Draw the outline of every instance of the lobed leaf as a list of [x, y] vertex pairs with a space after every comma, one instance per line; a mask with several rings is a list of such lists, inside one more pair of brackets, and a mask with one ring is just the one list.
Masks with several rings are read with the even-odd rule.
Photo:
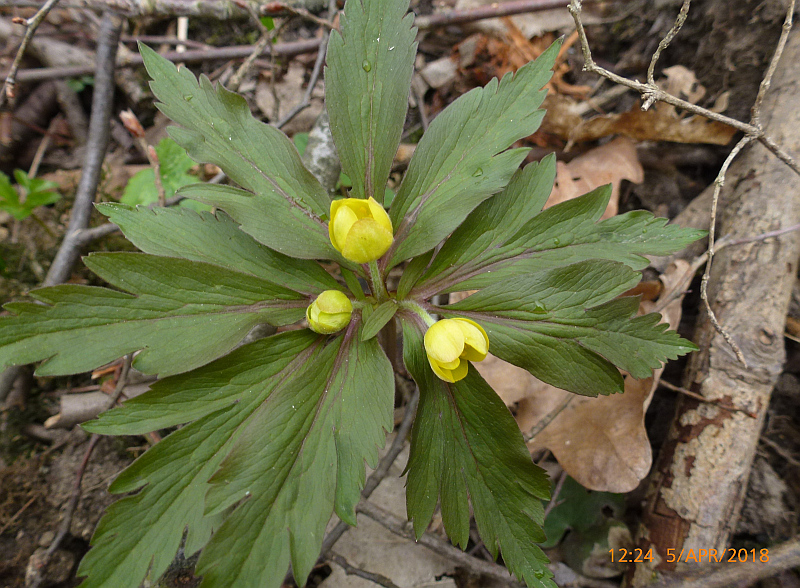
[[109, 490], [116, 493], [130, 492], [142, 488], [137, 495], [124, 498], [111, 505], [100, 522], [91, 542], [93, 547], [81, 563], [78, 574], [88, 576], [80, 588], [111, 586], [118, 588], [137, 588], [145, 577], [157, 580], [173, 560], [186, 529], [185, 553], [188, 557], [207, 544], [213, 529], [217, 529], [225, 517], [204, 515], [204, 498], [209, 487], [207, 483], [241, 433], [244, 424], [298, 363], [319, 353], [320, 338], [305, 329], [278, 335], [243, 346], [225, 357], [190, 373], [160, 380], [146, 393], [84, 425], [87, 431], [104, 434], [127, 434], [142, 433], [199, 419], [168, 436], [141, 456], [116, 479]]
[[423, 347], [423, 332], [417, 325], [404, 321], [404, 356], [407, 367], [420, 389], [420, 400], [412, 434], [411, 450], [408, 467], [407, 504], [417, 537], [423, 534], [439, 501], [445, 528], [452, 541], [464, 549], [469, 539], [470, 501], [481, 538], [494, 557], [500, 552], [508, 569], [530, 587], [556, 588], [544, 554], [536, 544], [545, 540], [543, 525], [544, 514], [541, 499], [549, 499], [549, 484], [545, 472], [533, 464], [518, 427], [505, 405], [474, 368], [470, 367], [467, 377], [451, 385], [435, 376], [429, 366]]
[[408, 97], [417, 45], [414, 41], [416, 29], [412, 27], [413, 14], [407, 14], [409, 0], [349, 1], [340, 16], [341, 34], [334, 30], [329, 40], [325, 78], [326, 100], [331, 130], [344, 173], [355, 180], [349, 196], [360, 198], [372, 197], [383, 204], [386, 184], [399, 143], [408, 106]]
[[[425, 298], [440, 291], [448, 292], [483, 288], [521, 274], [559, 267], [590, 259], [604, 259], [623, 263], [635, 270], [644, 269], [650, 262], [644, 255], [665, 255], [673, 253], [704, 236], [705, 232], [667, 224], [667, 219], [658, 218], [646, 211], [634, 211], [600, 221], [611, 194], [610, 186], [604, 186], [575, 199], [562, 203], [540, 212], [552, 186], [554, 171], [550, 160], [543, 160], [538, 167], [527, 166], [504, 191], [478, 207], [446, 242], [419, 283], [416, 293]], [[528, 197], [527, 205], [520, 206]]]
[[487, 287], [461, 301], [441, 309], [442, 314], [467, 317], [481, 324], [489, 336], [492, 354], [525, 369], [538, 378], [557, 387], [588, 396], [621, 392], [625, 386], [617, 367], [637, 378], [650, 377], [652, 369], [661, 367], [662, 363], [697, 349], [694, 345], [659, 323], [660, 315], [652, 314], [634, 318], [639, 306], [637, 297], [614, 299], [638, 283], [641, 275], [620, 262], [593, 260], [510, 278]]
[[157, 106], [168, 117], [180, 125], [169, 129], [170, 136], [197, 162], [217, 164], [230, 178], [244, 189], [236, 190], [218, 186], [190, 190], [183, 188], [180, 193], [224, 210], [257, 240], [271, 248], [293, 257], [339, 259], [338, 255], [330, 244], [324, 219], [329, 211], [330, 201], [325, 190], [303, 165], [294, 144], [279, 130], [255, 120], [244, 98], [218, 85], [216, 90], [204, 75], [198, 80], [185, 68], [180, 69], [141, 43], [140, 50], [146, 68], [152, 79], [151, 88], [159, 102]]
[[494, 79], [483, 88], [477, 88], [460, 97], [443, 111], [431, 124], [416, 149], [390, 211], [391, 219], [396, 230], [395, 243], [389, 254], [389, 266], [418, 255], [434, 247], [463, 222], [469, 213], [483, 201], [506, 186], [528, 151], [524, 149], [506, 150], [516, 141], [533, 133], [538, 127], [544, 115], [544, 110], [536, 110], [543, 100], [546, 92], [542, 89], [552, 75], [551, 69], [561, 44], [557, 41], [535, 61], [525, 65], [514, 74], [507, 74], [500, 82]]
[[[204, 547], [197, 569], [203, 576], [201, 587], [278, 588], [290, 562], [299, 585], [303, 585], [319, 554], [324, 530], [334, 508], [341, 519], [355, 524], [355, 507], [365, 480], [364, 463], [376, 466], [377, 452], [392, 424], [394, 391], [391, 366], [375, 340], [361, 344], [356, 324], [343, 335], [329, 342], [305, 330], [284, 333], [243, 346], [226, 357], [192, 372], [162, 380], [144, 395], [84, 426], [92, 432], [121, 434], [201, 419], [185, 426], [148, 451], [115, 481], [111, 490], [124, 493], [144, 486], [137, 495], [116, 502], [101, 522], [80, 572], [89, 576], [83, 587], [112, 585], [121, 588], [138, 587], [152, 559], [151, 577], [157, 578], [176, 553], [183, 530], [188, 525], [187, 554]], [[146, 516], [148, 527], [138, 524]]]
[[88, 268], [112, 285], [126, 290], [129, 294], [104, 288], [75, 285], [64, 285], [32, 291], [31, 296], [44, 304], [25, 302], [9, 303], [4, 307], [16, 316], [0, 317], [0, 366], [16, 365], [46, 360], [36, 371], [41, 375], [62, 375], [87, 371], [129, 353], [141, 350], [132, 364], [139, 370], [164, 376], [191, 370], [226, 354], [258, 323], [285, 325], [300, 320], [309, 301], [305, 296], [257, 277], [205, 263], [137, 253], [97, 253], [83, 259]]
[[341, 289], [336, 280], [314, 261], [291, 258], [262, 245], [240, 229], [237, 223], [224, 213], [197, 212], [178, 208], [134, 208], [117, 204], [99, 204], [98, 210], [119, 226], [126, 238], [145, 253], [162, 256], [177, 257], [194, 261], [209, 263], [232, 270], [268, 279], [277, 285], [310, 295], [316, 295], [327, 289]]

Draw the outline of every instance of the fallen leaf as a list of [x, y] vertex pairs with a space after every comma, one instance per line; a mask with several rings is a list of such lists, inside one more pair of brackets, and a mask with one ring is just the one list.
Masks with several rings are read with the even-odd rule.
[[[663, 369], [654, 370], [653, 376], [640, 381], [625, 375], [625, 393], [605, 397], [591, 398], [574, 395], [539, 381], [527, 372], [489, 355], [483, 362], [473, 364], [508, 405], [515, 405], [515, 417], [522, 432], [529, 431], [544, 418], [561, 409], [555, 417], [527, 444], [532, 453], [548, 448], [567, 473], [585, 487], [593, 490], [611, 492], [628, 492], [636, 488], [649, 471], [652, 464], [652, 453], [644, 423], [644, 418]], [[686, 274], [690, 271], [689, 263], [681, 260], [670, 266], [662, 277], [664, 288], [661, 298], [672, 296], [675, 289], [684, 287]], [[665, 321], [674, 329], [680, 320], [682, 295], [678, 295], [662, 312]], [[657, 302], [642, 302], [640, 313], [650, 312]], [[565, 400], [571, 396], [572, 400], [565, 407]]]
[[684, 99], [690, 103], [695, 104], [705, 96], [707, 90], [698, 81], [694, 73], [683, 65], [676, 65], [664, 69], [662, 73], [666, 76], [657, 82], [658, 87], [664, 91], [676, 97]]
[[555, 94], [548, 94], [543, 105], [548, 112], [541, 126], [541, 132], [552, 134], [574, 143], [590, 141], [617, 134], [636, 140], [667, 141], [682, 143], [714, 144], [721, 145], [728, 144], [737, 131], [733, 127], [696, 115], [680, 118], [673, 107], [664, 103], [658, 103], [646, 111], [642, 111], [638, 103], [630, 110], [624, 113], [600, 115], [584, 120], [580, 113], [581, 103], [567, 96]]
[[612, 141], [589, 151], [577, 157], [568, 163], [557, 162], [557, 174], [554, 188], [546, 204], [545, 208], [577, 197], [605, 184], [612, 184], [612, 194], [607, 208], [602, 217], [609, 218], [616, 215], [618, 210], [619, 189], [622, 179], [640, 184], [644, 179], [644, 170], [639, 162], [634, 142], [624, 137], [620, 137]]

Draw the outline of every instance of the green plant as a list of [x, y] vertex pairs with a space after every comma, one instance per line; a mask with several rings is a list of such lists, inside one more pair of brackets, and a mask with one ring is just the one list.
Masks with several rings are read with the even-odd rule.
[[[482, 358], [485, 337], [492, 353], [557, 386], [588, 396], [623, 392], [622, 368], [637, 378], [695, 347], [658, 323], [659, 315], [637, 316], [638, 298], [618, 297], [639, 282], [646, 254], [668, 254], [699, 238], [700, 232], [673, 227], [643, 211], [599, 221], [610, 195], [607, 187], [542, 212], [556, 173], [553, 156], [518, 170], [528, 150], [509, 147], [536, 130], [544, 114], [539, 108], [559, 45], [515, 73], [461, 96], [429, 125], [386, 216], [381, 207], [405, 116], [416, 47], [408, 0], [347, 0], [341, 30], [331, 35], [325, 91], [332, 130], [345, 173], [354, 181], [348, 200], [332, 201], [303, 165], [292, 142], [277, 130], [254, 120], [243, 98], [175, 66], [144, 46], [141, 50], [160, 109], [178, 125], [169, 134], [195, 161], [219, 165], [238, 186], [194, 184], [178, 192], [223, 211], [216, 214], [104, 204], [99, 207], [143, 253], [96, 253], [85, 258], [85, 265], [118, 290], [72, 285], [36, 290], [30, 295], [40, 303], [16, 302], [6, 306], [15, 316], [0, 319], [0, 366], [41, 361], [39, 375], [78, 373], [137, 350], [134, 367], [163, 377], [150, 391], [84, 426], [102, 434], [138, 434], [185, 424], [149, 450], [112, 483], [112, 493], [138, 492], [114, 503], [102, 519], [79, 570], [87, 587], [135, 588], [146, 574], [156, 577], [166, 569], [183, 540], [186, 556], [203, 549], [197, 567], [204, 587], [278, 587], [289, 564], [302, 586], [317, 558], [331, 512], [352, 525], [365, 476], [364, 462], [374, 466], [392, 421], [395, 391], [391, 364], [375, 335], [394, 318], [402, 325], [404, 360], [421, 391], [408, 463], [408, 512], [419, 537], [440, 503], [445, 527], [453, 542], [465, 548], [469, 537], [470, 503], [485, 545], [529, 586], [555, 586], [538, 543], [544, 541], [542, 500], [549, 496], [548, 478], [532, 461], [511, 414], [468, 361]], [[309, 317], [311, 325], [235, 347], [255, 324], [291, 325]], [[436, 315], [464, 321], [463, 337], [447, 347], [449, 327], [437, 328], [426, 348], [423, 340]], [[455, 305], [435, 306], [433, 295], [467, 289], [479, 291]], [[386, 289], [389, 270], [408, 261], [396, 291]], [[330, 275], [317, 260], [333, 260], [341, 269]], [[431, 368], [432, 360], [453, 382], [440, 379]]]
[[13, 187], [8, 176], [0, 172], [0, 210], [8, 213], [17, 220], [23, 220], [32, 215], [37, 207], [52, 204], [60, 200], [61, 196], [56, 190], [58, 186], [54, 182], [28, 177], [27, 173], [19, 169], [13, 171], [19, 190]]
[[[195, 164], [187, 155], [185, 150], [171, 139], [167, 138], [161, 140], [155, 148], [156, 155], [158, 159], [161, 183], [166, 199], [173, 197], [178, 189], [196, 182], [197, 178], [187, 173]], [[137, 172], [128, 182], [119, 201], [130, 206], [155, 204], [158, 200], [158, 190], [155, 180], [155, 170], [151, 167]], [[209, 210], [208, 206], [192, 200], [182, 200], [179, 205], [197, 210]]]

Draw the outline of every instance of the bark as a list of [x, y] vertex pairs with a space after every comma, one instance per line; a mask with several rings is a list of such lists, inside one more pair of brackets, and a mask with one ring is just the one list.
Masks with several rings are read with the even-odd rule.
[[[737, 524], [751, 466], [772, 390], [782, 370], [785, 359], [783, 331], [800, 253], [800, 235], [795, 231], [776, 238], [725, 248], [716, 256], [709, 285], [709, 299], [720, 322], [741, 348], [749, 365], [740, 365], [731, 349], [706, 320], [699, 325], [696, 341], [702, 349], [691, 358], [684, 385], [709, 400], [704, 403], [682, 397], [670, 432], [652, 476], [640, 537], [640, 547], [654, 548], [656, 570], [686, 569], [687, 563], [667, 562], [667, 549], [698, 555], [700, 550], [725, 549]], [[800, 223], [800, 178], [759, 144], [744, 152], [728, 173], [721, 203], [720, 236], [749, 237]], [[768, 133], [791, 153], [800, 153], [800, 112], [795, 105], [800, 79], [800, 30], [793, 30], [761, 114]], [[646, 585], [653, 576], [647, 563], [636, 568], [633, 585]], [[715, 402], [738, 407], [739, 411], [723, 410]]]

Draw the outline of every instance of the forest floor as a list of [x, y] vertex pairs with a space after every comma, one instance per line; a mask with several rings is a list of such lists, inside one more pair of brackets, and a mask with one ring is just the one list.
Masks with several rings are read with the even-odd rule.
[[[728, 395], [710, 398], [700, 376], [717, 368], [700, 286], [706, 242], [667, 260], [654, 260], [640, 289], [643, 309], [662, 308], [672, 327], [706, 348], [704, 367], [680, 359], [645, 381], [628, 380], [624, 396], [566, 402], [562, 393], [493, 358], [480, 367], [529, 436], [532, 455], [552, 475], [556, 492], [547, 549], [561, 586], [611, 587], [639, 582], [631, 565], [610, 562], [608, 550], [643, 545], [643, 536], [660, 546], [651, 509], [664, 482], [680, 416], [706, 403], [743, 413], [754, 431], [750, 449], [743, 449], [738, 498], [732, 499], [724, 542], [738, 550], [786, 548], [789, 558], [730, 578], [717, 566], [678, 566], [678, 572], [709, 573], [707, 583], [674, 585], [800, 587], [797, 535], [800, 506], [800, 285], [796, 285], [797, 255], [791, 262], [791, 275], [779, 286], [767, 263], [756, 281], [784, 294], [776, 303], [775, 352], [761, 356], [763, 406], [744, 406]], [[606, 217], [641, 208], [694, 228], [709, 229], [713, 183], [742, 132], [660, 101], [644, 112], [640, 93], [583, 70], [582, 40], [566, 7], [427, 27], [421, 31], [408, 117], [390, 182], [398, 183], [419, 139], [431, 120], [460, 95], [525, 65], [561, 36], [565, 40], [544, 106], [548, 111], [540, 131], [517, 144], [531, 149], [526, 163], [556, 153], [558, 181], [549, 206], [610, 182], [614, 190]], [[0, 396], [0, 587], [77, 586], [76, 570], [103, 510], [114, 500], [106, 490], [116, 475], [162, 436], [91, 439], [77, 424], [95, 417], [116, 389], [123, 365], [121, 361], [89, 374], [58, 378], [36, 377], [27, 367]], [[0, 193], [0, 302], [16, 299], [45, 282], [66, 232], [86, 156], [103, 1], [91, 0], [84, 9], [57, 5], [40, 25], [24, 57], [14, 99], [0, 110], [0, 169], [17, 185], [20, 176], [45, 180], [58, 197], [48, 204], [19, 211]], [[186, 66], [244, 94], [257, 118], [280, 125], [302, 152], [323, 106], [324, 80], [319, 74], [315, 44], [323, 35], [324, 2], [289, 2], [309, 8], [277, 10], [273, 18], [254, 21], [244, 10], [225, 20], [190, 14], [186, 30], [166, 0], [161, 14], [138, 16], [133, 0], [117, 3], [128, 8], [117, 58], [130, 60], [140, 40], [163, 53], [184, 50]], [[654, 77], [660, 89], [687, 102], [746, 123], [778, 42], [789, 3], [781, 0], [695, 0], [681, 31], [659, 60]], [[160, 198], [147, 148], [155, 147], [167, 202], [180, 185], [214, 178], [220, 170], [193, 162], [166, 140], [167, 119], [155, 109], [142, 65], [116, 68], [110, 142], [94, 200], [150, 205]], [[470, 561], [455, 561], [361, 516], [358, 530], [348, 531], [314, 570], [309, 586], [475, 587], [511, 585], [485, 573], [491, 557], [475, 535], [469, 545]], [[653, 52], [675, 22], [682, 0], [587, 1], [582, 17], [596, 64], [630, 80], [645, 80]], [[0, 79], [5, 78], [26, 28], [12, 19], [32, 17], [37, 8], [0, 7]], [[371, 500], [396, 517], [405, 519], [403, 466], [408, 454], [400, 441], [401, 452]], [[476, 0], [413, 0], [410, 7], [423, 19], [482, 6], [495, 11], [504, 5]], [[239, 66], [262, 38], [279, 45], [306, 42], [306, 50], [290, 56], [258, 55], [242, 73]], [[80, 251], [133, 249], [117, 232], [100, 230]], [[200, 582], [181, 558], [157, 585], [191, 587]], [[733, 200], [722, 192], [718, 238], [738, 231]], [[732, 167], [728, 191], [760, 177], [763, 169]], [[124, 382], [123, 399], [144, 392], [151, 381], [134, 372]], [[783, 90], [800, 87], [800, 60], [783, 65]], [[786, 237], [787, 223], [752, 235], [759, 244], [773, 244]], [[68, 273], [69, 283], [101, 284], [79, 261]], [[733, 339], [749, 354], [748, 330], [731, 319]], [[785, 165], [786, 181], [790, 199], [800, 202], [797, 178]], [[397, 401], [396, 425], [402, 427], [405, 403], [413, 396], [413, 384]], [[800, 128], [775, 134], [787, 147], [800, 144]], [[712, 476], [730, 466], [723, 458], [696, 476]], [[126, 109], [142, 125], [143, 136], [119, 114]], [[712, 275], [711, 299], [726, 287]], [[428, 532], [444, 540], [440, 517]], [[236, 58], [215, 50], [245, 46]], [[93, 211], [90, 226], [101, 227], [104, 217]], [[760, 200], [765, 211], [774, 205], [769, 194]], [[676, 566], [659, 567], [667, 579]], [[796, 90], [780, 98], [797, 102]], [[729, 378], [748, 382], [737, 370]], [[789, 33], [789, 48], [800, 30]], [[308, 107], [293, 112], [307, 97]]]

